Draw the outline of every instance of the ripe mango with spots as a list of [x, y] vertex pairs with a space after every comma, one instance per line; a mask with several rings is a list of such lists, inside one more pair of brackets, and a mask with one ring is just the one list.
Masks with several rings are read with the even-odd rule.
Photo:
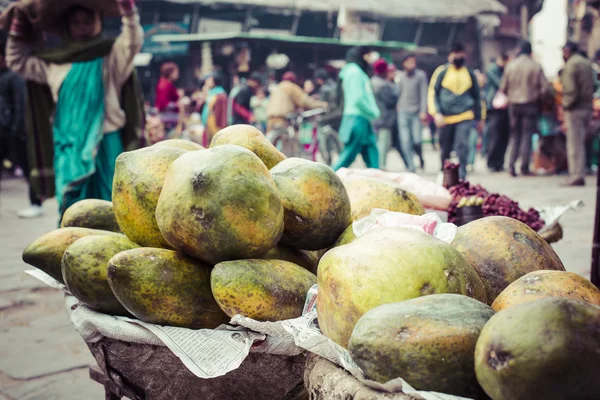
[[318, 267], [318, 275], [319, 294], [317, 298], [317, 310], [321, 329], [324, 334], [342, 346], [347, 347], [352, 331], [360, 317], [370, 310], [383, 304], [399, 302], [427, 295], [445, 293], [466, 295], [482, 302], [486, 301], [485, 288], [480, 278], [460, 253], [448, 244], [423, 232], [407, 228], [395, 227], [388, 227], [371, 231], [349, 244], [332, 249], [323, 256]]
[[158, 201], [166, 174], [170, 164], [188, 151], [172, 147], [152, 147], [146, 148], [120, 154], [116, 161], [116, 167], [113, 185], [113, 205], [116, 218], [123, 233], [134, 242], [147, 247], [169, 248], [168, 244], [162, 236], [156, 222], [155, 213]]
[[284, 232], [280, 242], [294, 248], [316, 251], [331, 246], [350, 223], [351, 213], [350, 199], [342, 182], [332, 169], [324, 164], [297, 158], [290, 158], [283, 161], [270, 171], [276, 184], [284, 206]]
[[279, 244], [264, 255], [261, 259], [272, 260], [279, 260], [291, 262], [308, 270], [314, 273], [318, 264], [318, 260], [310, 253], [295, 249]]
[[216, 134], [211, 141], [210, 148], [226, 145], [235, 145], [243, 147], [251, 151], [259, 157], [269, 170], [287, 158], [283, 153], [282, 153], [267, 139], [265, 135], [252, 125], [233, 125], [223, 129]]
[[495, 314], [484, 327], [477, 342], [475, 352], [475, 369], [478, 382], [487, 394], [495, 400], [526, 400], [539, 399], [549, 400], [582, 399], [600, 399], [600, 362], [600, 307], [586, 302], [564, 298], [546, 298], [506, 309]]
[[162, 235], [172, 247], [188, 255], [204, 261], [212, 265], [228, 260], [262, 257], [279, 242], [283, 231], [283, 206], [276, 186], [266, 167], [254, 153], [240, 146], [226, 145], [202, 151], [185, 154], [173, 163], [168, 171], [156, 211], [156, 218]]
[[344, 182], [351, 202], [352, 212], [352, 222], [370, 215], [372, 210], [376, 208], [383, 209], [394, 212], [401, 212], [414, 215], [421, 215], [425, 214], [425, 210], [417, 197], [413, 194], [405, 190], [397, 183], [374, 178], [362, 177], [352, 177]]
[[108, 282], [117, 299], [129, 312], [142, 321], [150, 323], [195, 329], [213, 329], [229, 321], [228, 317], [223, 313], [215, 301], [210, 288], [210, 266], [171, 250], [151, 248], [139, 248], [122, 252], [111, 258], [108, 264]]
[[575, 273], [563, 271], [543, 271], [535, 271], [523, 276], [512, 283], [505, 289], [499, 295], [492, 304], [492, 308], [496, 311], [500, 311], [511, 307], [549, 297], [560, 297], [584, 301], [595, 305], [600, 306], [600, 290], [587, 279]]
[[473, 363], [476, 343], [481, 331], [494, 312], [489, 306], [469, 297], [453, 294], [435, 294], [401, 302], [382, 305], [371, 310], [361, 317], [353, 331], [349, 345], [349, 350], [353, 359], [370, 379], [383, 383], [401, 377], [418, 390], [438, 392], [474, 398], [478, 392]]
[[107, 277], [108, 261], [114, 256], [124, 251], [140, 247], [124, 236], [120, 236], [90, 236], [79, 239], [65, 250], [62, 261], [62, 274], [64, 282], [71, 293], [86, 306], [99, 312], [111, 315], [130, 315], [114, 295], [108, 283]]
[[37, 239], [26, 248], [23, 253], [22, 258], [24, 262], [37, 268], [43, 271], [59, 282], [64, 283], [61, 270], [61, 265], [63, 256], [66, 249], [75, 242], [80, 239], [87, 236], [102, 236], [107, 235], [123, 237], [123, 235], [115, 232], [85, 228], [67, 227], [51, 231]]
[[538, 270], [551, 270], [564, 271], [565, 269], [559, 257], [545, 240], [525, 224], [513, 218], [496, 216], [483, 218], [472, 222], [458, 228], [456, 236], [452, 244], [465, 258], [477, 272], [485, 284], [488, 302], [490, 306], [496, 298], [506, 287], [519, 278], [531, 272]]
[[204, 150], [204, 147], [194, 142], [188, 140], [178, 139], [167, 139], [169, 140], [164, 140], [157, 143], [152, 146], [155, 147], [172, 147], [190, 151]]
[[223, 311], [232, 318], [236, 314], [262, 321], [277, 321], [301, 317], [308, 290], [316, 283], [316, 276], [298, 265], [286, 261], [250, 259], [224, 262], [216, 265], [211, 273], [211, 287], [216, 300]]
[[67, 209], [64, 214], [61, 223], [61, 227], [78, 227], [111, 231], [117, 232], [121, 232], [114, 213], [112, 202], [98, 199], [86, 199], [76, 203]]

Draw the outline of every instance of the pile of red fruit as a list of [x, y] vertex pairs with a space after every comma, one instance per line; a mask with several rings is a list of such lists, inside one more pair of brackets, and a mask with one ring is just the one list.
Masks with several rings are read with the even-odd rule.
[[443, 169], [446, 170], [458, 170], [460, 165], [456, 163], [451, 162], [450, 160], [446, 160], [443, 165]]
[[522, 210], [519, 206], [519, 203], [514, 201], [506, 196], [498, 194], [490, 193], [480, 185], [472, 185], [466, 181], [461, 181], [458, 185], [451, 187], [449, 190], [453, 197], [451, 204], [448, 210], [448, 221], [454, 223], [456, 220], [456, 215], [457, 205], [463, 197], [470, 197], [474, 196], [484, 198], [483, 209], [484, 216], [507, 216], [518, 220], [526, 224], [536, 231], [540, 231], [545, 224], [536, 210], [532, 208], [527, 211]]

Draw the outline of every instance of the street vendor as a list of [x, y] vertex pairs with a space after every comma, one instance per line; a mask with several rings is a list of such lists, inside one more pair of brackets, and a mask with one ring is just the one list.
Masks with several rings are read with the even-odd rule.
[[139, 144], [139, 135], [142, 122], [142, 97], [137, 91], [133, 61], [134, 57], [141, 49], [144, 37], [134, 0], [115, 0], [122, 17], [122, 33], [115, 39], [102, 38], [102, 18], [100, 12], [74, 3], [65, 14], [61, 28], [64, 43], [58, 48], [32, 55], [35, 30], [26, 13], [27, 4], [42, 0], [29, 0], [15, 4], [13, 11], [6, 54], [7, 65], [28, 80], [28, 101], [26, 114], [32, 171], [32, 181], [42, 197], [57, 197], [60, 215], [71, 205], [82, 199], [93, 198], [110, 200], [116, 158], [122, 151], [136, 148]]

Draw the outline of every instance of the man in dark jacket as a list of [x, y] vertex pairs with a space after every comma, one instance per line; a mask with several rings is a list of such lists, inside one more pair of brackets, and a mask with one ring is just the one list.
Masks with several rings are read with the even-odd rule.
[[380, 59], [373, 64], [374, 74], [371, 80], [376, 102], [380, 110], [381, 114], [380, 118], [374, 121], [374, 128], [378, 136], [378, 147], [380, 163], [380, 168], [385, 169], [388, 153], [392, 143], [392, 136], [393, 127], [396, 122], [396, 107], [399, 96], [394, 84], [390, 82], [387, 78], [389, 68], [387, 61]]
[[[5, 61], [5, 43], [0, 40], [0, 171], [2, 161], [10, 155], [8, 154], [12, 151], [16, 158], [16, 162], [21, 168], [28, 181], [30, 172], [27, 151], [27, 144], [25, 126], [25, 83], [19, 75], [7, 68]], [[43, 215], [42, 203], [30, 186], [29, 192], [31, 207], [18, 212], [19, 218], [36, 218]]]
[[508, 60], [508, 55], [504, 52], [488, 68], [486, 72], [487, 80], [487, 84], [485, 93], [487, 109], [488, 137], [488, 142], [486, 151], [488, 156], [487, 163], [489, 169], [494, 172], [499, 172], [504, 170], [504, 162], [510, 136], [510, 123], [507, 107], [497, 109], [493, 105], [493, 100], [498, 92], [502, 79], [504, 73], [504, 69]]
[[458, 155], [460, 163], [459, 175], [461, 179], [466, 179], [469, 154], [469, 137], [473, 126], [477, 125], [477, 130], [481, 133], [483, 129], [483, 125], [481, 121], [482, 109], [480, 88], [475, 75], [473, 71], [466, 67], [466, 50], [462, 44], [454, 44], [448, 58], [449, 63], [441, 66], [433, 74], [430, 85], [429, 113], [435, 117], [436, 125], [440, 128], [439, 139], [442, 150], [441, 158], [443, 167], [444, 162], [450, 158], [451, 152], [455, 149]]
[[567, 150], [568, 156], [569, 178], [565, 186], [585, 186], [584, 176], [586, 171], [585, 158], [585, 138], [592, 114], [594, 87], [595, 82], [594, 73], [591, 62], [580, 54], [576, 43], [568, 42], [563, 49], [563, 56], [566, 63], [561, 78], [563, 89], [563, 106], [565, 113], [565, 121], [567, 128]]
[[232, 124], [253, 124], [255, 121], [250, 105], [251, 99], [261, 85], [262, 79], [261, 75], [255, 72], [251, 74], [247, 80], [242, 80], [239, 87], [234, 89], [230, 95], [232, 120]]

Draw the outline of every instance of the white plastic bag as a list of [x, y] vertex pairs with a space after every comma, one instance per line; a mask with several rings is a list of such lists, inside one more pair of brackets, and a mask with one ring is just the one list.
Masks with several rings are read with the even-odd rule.
[[353, 225], [353, 230], [356, 237], [360, 237], [370, 231], [384, 227], [404, 227], [423, 231], [449, 244], [453, 241], [456, 235], [457, 226], [451, 223], [444, 223], [437, 214], [432, 213], [419, 216], [380, 209], [373, 209], [370, 215], [354, 222]]
[[344, 181], [348, 181], [355, 177], [367, 177], [380, 179], [397, 183], [405, 190], [414, 194], [419, 200], [425, 208], [446, 211], [450, 205], [453, 197], [447, 189], [414, 173], [392, 173], [374, 169], [350, 169], [342, 168], [337, 173], [340, 178]]

